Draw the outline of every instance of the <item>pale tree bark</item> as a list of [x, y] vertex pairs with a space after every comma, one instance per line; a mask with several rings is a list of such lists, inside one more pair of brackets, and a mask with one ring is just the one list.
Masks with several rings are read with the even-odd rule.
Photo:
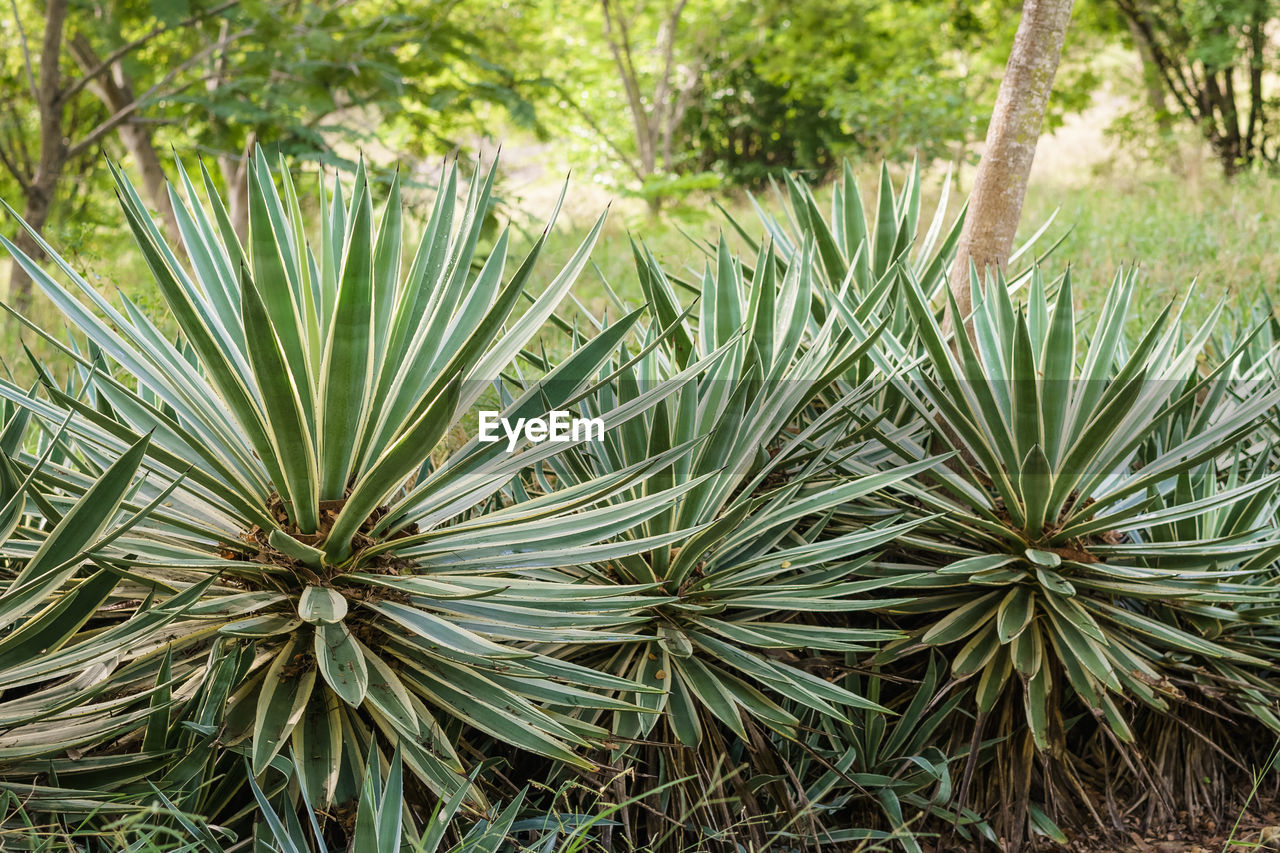
[[[992, 115], [949, 280], [961, 317], [967, 318], [972, 309], [969, 272], [971, 260], [981, 274], [989, 270], [1004, 269], [1011, 254], [1035, 152], [1072, 9], [1072, 0], [1024, 0], [1022, 15]], [[948, 310], [946, 328], [953, 329], [957, 322]]]
[[[635, 60], [636, 50], [640, 48], [632, 34], [633, 20], [628, 18], [620, 0], [602, 0], [603, 35], [618, 72], [632, 121], [636, 144], [636, 156], [623, 155], [620, 148], [609, 141], [610, 147], [621, 156], [632, 174], [642, 183], [661, 169], [670, 172], [674, 167], [674, 135], [690, 105], [698, 80], [698, 74], [694, 67], [678, 63], [676, 55], [678, 31], [688, 0], [676, 0], [666, 11], [660, 24], [652, 52], [658, 57], [658, 70], [649, 98], [642, 90], [643, 74]], [[660, 211], [662, 198], [650, 195], [648, 202], [652, 214]], [[588, 118], [589, 123], [599, 133], [599, 126]]]

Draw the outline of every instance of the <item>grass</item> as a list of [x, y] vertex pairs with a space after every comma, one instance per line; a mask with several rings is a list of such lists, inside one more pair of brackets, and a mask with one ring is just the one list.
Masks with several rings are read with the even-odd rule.
[[[1072, 183], [1041, 180], [1029, 187], [1019, 239], [1025, 239], [1057, 211], [1048, 239], [1064, 238], [1046, 262], [1046, 270], [1056, 275], [1071, 266], [1079, 307], [1097, 304], [1120, 266], [1139, 265], [1146, 288], [1144, 305], [1154, 310], [1196, 288], [1188, 307], [1191, 317], [1202, 317], [1221, 297], [1247, 310], [1280, 281], [1280, 219], [1272, 214], [1280, 205], [1280, 177], [1249, 173], [1229, 182], [1212, 170], [1188, 169], [1182, 174], [1144, 169], [1135, 174], [1119, 165]], [[640, 235], [669, 270], [700, 267], [704, 260], [684, 234], [714, 240], [724, 220], [706, 198], [651, 219], [630, 211], [612, 213], [593, 258], [600, 272], [616, 290], [631, 298], [639, 297], [631, 260], [630, 234]], [[597, 278], [589, 273], [576, 289], [580, 299], [591, 310], [604, 310], [609, 303]], [[754, 225], [756, 216], [745, 196], [721, 201], [742, 222]], [[558, 263], [571, 251], [575, 233], [559, 233], [550, 256]], [[926, 211], [932, 211], [943, 178], [926, 179]], [[876, 186], [873, 172], [862, 177], [864, 195]], [[953, 193], [953, 213], [960, 193]]]
[[[1030, 188], [1024, 209], [1022, 236], [1027, 236], [1057, 210], [1050, 239], [1066, 235], [1045, 266], [1055, 276], [1070, 265], [1080, 307], [1097, 304], [1119, 266], [1138, 264], [1144, 272], [1146, 306], [1153, 310], [1187, 293], [1193, 281], [1198, 282], [1189, 310], [1192, 317], [1202, 316], [1222, 297], [1246, 311], [1280, 280], [1280, 220], [1271, 214], [1280, 204], [1280, 178], [1251, 173], [1227, 182], [1215, 171], [1185, 158], [1172, 169], [1163, 164], [1134, 169], [1119, 165], [1083, 170], [1072, 166], [1067, 180], [1053, 169], [1042, 169]], [[593, 265], [578, 282], [574, 294], [589, 313], [617, 315], [602, 280], [629, 301], [641, 299], [632, 260], [631, 238], [643, 239], [668, 271], [698, 272], [705, 260], [687, 235], [714, 240], [726, 223], [712, 201], [720, 201], [740, 222], [754, 227], [757, 217], [744, 193], [724, 198], [693, 197], [652, 218], [636, 200], [615, 200], [593, 255]], [[77, 233], [69, 260], [108, 295], [118, 288], [141, 306], [167, 332], [167, 319], [157, 292], [135, 246], [122, 228], [117, 232]], [[548, 271], [560, 267], [611, 199], [582, 179], [574, 179], [563, 215], [542, 261]], [[52, 349], [7, 318], [0, 318], [0, 357], [20, 380], [32, 378], [22, 348], [24, 340], [39, 356], [52, 356]], [[513, 252], [519, 252], [539, 231], [550, 206], [545, 195], [513, 204], [518, 235]], [[940, 172], [925, 180], [926, 210], [931, 212], [943, 179]], [[35, 318], [51, 329], [59, 326], [53, 307], [38, 300]], [[875, 188], [875, 171], [867, 167], [861, 175], [864, 195]], [[953, 212], [961, 194], [953, 192]], [[766, 192], [760, 199], [774, 209]], [[570, 305], [567, 315], [581, 313]]]
[[1272, 214], [1280, 200], [1280, 179], [1252, 173], [1227, 182], [1214, 175], [1163, 175], [1135, 178], [1102, 175], [1079, 187], [1035, 186], [1030, 190], [1024, 212], [1024, 223], [1041, 222], [1058, 207], [1058, 222], [1072, 227], [1049, 266], [1057, 268], [1070, 262], [1074, 280], [1085, 284], [1076, 297], [1085, 305], [1105, 287], [1120, 265], [1138, 264], [1145, 276], [1147, 303], [1151, 307], [1187, 293], [1192, 281], [1198, 282], [1190, 309], [1198, 315], [1223, 296], [1243, 308], [1253, 305], [1280, 280], [1280, 222]]

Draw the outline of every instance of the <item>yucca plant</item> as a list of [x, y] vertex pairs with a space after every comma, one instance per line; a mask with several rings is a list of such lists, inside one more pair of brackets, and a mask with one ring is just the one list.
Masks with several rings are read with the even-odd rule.
[[804, 796], [827, 827], [822, 840], [837, 845], [882, 843], [885, 847], [919, 853], [923, 842], [945, 833], [968, 847], [997, 840], [990, 827], [973, 811], [955, 802], [955, 792], [967, 757], [965, 749], [949, 749], [944, 733], [954, 724], [957, 710], [968, 701], [968, 686], [945, 681], [945, 666], [936, 655], [930, 657], [919, 681], [896, 684], [879, 671], [846, 675], [846, 687], [892, 708], [893, 714], [855, 712], [850, 722], [807, 712], [799, 739], [779, 744], [787, 768], [804, 786]]
[[[160, 502], [122, 511], [143, 486], [139, 470], [149, 442], [144, 438], [76, 490], [50, 485], [51, 473], [63, 460], [65, 425], [45, 431], [33, 429], [28, 410], [5, 402], [0, 440], [0, 621], [0, 793], [0, 845], [6, 849], [158, 850], [179, 843], [185, 832], [171, 820], [156, 815], [128, 783], [158, 770], [160, 756], [116, 755], [104, 758], [82, 754], [90, 746], [126, 738], [140, 727], [153, 729], [168, 706], [167, 682], [157, 671], [156, 661], [136, 661], [116, 667], [138, 644], [166, 630], [199, 595], [195, 588], [158, 605], [153, 597], [136, 597], [120, 589], [121, 572], [95, 562]], [[82, 788], [76, 784], [96, 773], [97, 780]]]
[[[152, 633], [163, 632], [196, 597], [197, 591], [188, 591], [161, 604], [151, 598], [127, 596], [119, 591], [120, 571], [96, 563], [98, 555], [109, 550], [170, 493], [177, 483], [164, 487], [144, 506], [121, 510], [127, 501], [144, 487], [137, 475], [149, 442], [144, 437], [73, 494], [47, 489], [44, 479], [64, 431], [58, 430], [47, 441], [31, 469], [8, 455], [0, 455], [0, 549], [4, 557], [0, 603], [0, 718], [0, 761], [21, 775], [22, 760], [55, 751], [66, 752], [118, 737], [145, 723], [154, 708], [155, 668], [127, 665], [116, 670], [120, 681], [140, 688], [129, 696], [113, 695], [115, 685], [102, 677], [113, 665]], [[26, 412], [15, 412], [0, 439], [8, 453], [22, 432], [13, 430], [26, 422]], [[97, 625], [92, 633], [81, 630], [94, 614], [107, 609], [118, 615]]]
[[[585, 574], [591, 581], [655, 588], [669, 598], [650, 604], [626, 630], [638, 642], [595, 650], [596, 667], [650, 686], [655, 692], [634, 694], [634, 702], [664, 715], [679, 742], [698, 745], [704, 720], [714, 720], [746, 739], [745, 716], [793, 734], [797, 719], [776, 701], [782, 697], [843, 719], [845, 707], [875, 707], [864, 699], [785, 661], [788, 651], [864, 652], [893, 634], [812, 621], [817, 614], [848, 613], [866, 606], [855, 597], [882, 582], [849, 581], [850, 564], [908, 530], [888, 522], [825, 538], [825, 518], [832, 508], [907, 478], [935, 463], [929, 458], [890, 472], [837, 481], [830, 478], [832, 457], [856, 445], [857, 428], [838, 407], [805, 419], [809, 405], [848, 364], [864, 355], [876, 339], [833, 315], [811, 338], [807, 332], [811, 264], [798, 264], [779, 281], [766, 273], [750, 288], [724, 242], [720, 244], [716, 268], [705, 270], [696, 324], [683, 310], [672, 285], [650, 254], [637, 247], [636, 257], [645, 294], [668, 329], [649, 329], [653, 342], [634, 355], [623, 346], [617, 361], [635, 365], [583, 403], [586, 409], [606, 411], [670, 384], [700, 359], [712, 363], [694, 382], [685, 383], [646, 413], [597, 445], [583, 445], [548, 461], [547, 466], [560, 482], [592, 482], [690, 444], [694, 447], [619, 499], [637, 500], [684, 482], [691, 487], [670, 506], [624, 535], [656, 544], [611, 561], [604, 574]], [[625, 739], [648, 735], [659, 719], [656, 713], [613, 711], [614, 732]], [[759, 253], [758, 268], [770, 270], [776, 261], [767, 250]]]
[[[301, 759], [301, 780], [319, 808], [355, 798], [375, 731], [429, 789], [450, 796], [468, 784], [458, 746], [471, 732], [581, 768], [590, 766], [576, 751], [608, 733], [573, 714], [576, 708], [635, 709], [608, 693], [647, 689], [530, 648], [535, 640], [580, 645], [611, 641], [636, 611], [664, 597], [651, 585], [583, 584], [581, 566], [644, 550], [675, 538], [620, 538], [691, 487], [683, 483], [620, 502], [616, 496], [672, 461], [673, 453], [534, 495], [510, 487], [518, 472], [564, 448], [552, 442], [509, 454], [504, 444], [471, 445], [451, 455], [450, 438], [540, 329], [571, 285], [600, 229], [599, 221], [563, 269], [517, 313], [532, 287], [545, 232], [512, 276], [503, 280], [509, 238], [504, 231], [482, 263], [476, 253], [494, 172], [474, 182], [460, 217], [456, 209], [457, 169], [447, 168], [417, 253], [404, 269], [398, 183], [378, 218], [363, 168], [348, 202], [336, 183], [311, 234], [287, 169], [281, 169], [282, 196], [260, 151], [250, 175], [250, 236], [242, 248], [204, 167], [205, 203], [179, 163], [180, 191], [170, 188], [186, 260], [168, 246], [128, 180], [113, 166], [123, 211], [181, 335], [171, 343], [129, 299], [114, 307], [44, 243], [68, 287], [5, 241], [8, 250], [92, 346], [61, 350], [88, 372], [84, 386], [71, 394], [50, 382], [40, 396], [6, 383], [0, 394], [50, 424], [70, 418], [60, 445], [66, 458], [47, 478], [66, 492], [86, 491], [94, 473], [126, 454], [149, 475], [121, 506], [141, 518], [94, 561], [118, 581], [113, 594], [147, 602], [136, 618], [177, 610], [182, 616], [138, 633], [128, 651], [84, 659], [117, 694], [140, 687], [120, 674], [142, 666], [171, 707], [136, 745], [149, 754], [179, 754], [161, 777], [180, 809], [215, 795], [231, 809], [239, 773], [227, 766], [229, 747], [246, 751], [253, 774], [263, 779], [288, 744]], [[509, 413], [540, 414], [572, 399], [635, 325], [636, 312], [581, 345], [509, 407]], [[681, 385], [678, 377], [668, 386], [600, 413], [608, 430], [623, 424]], [[73, 561], [41, 592], [54, 600], [89, 571]], [[7, 552], [20, 563], [48, 541], [43, 528]], [[96, 610], [85, 631], [116, 621], [127, 632], [136, 617]], [[228, 780], [222, 788], [201, 783], [210, 774]]]
[[[752, 196], [752, 205], [783, 266], [803, 259], [799, 251], [809, 240], [814, 243], [815, 312], [821, 317], [839, 300], [851, 306], [862, 303], [899, 274], [899, 267], [909, 269], [931, 300], [939, 301], [947, 288], [947, 275], [956, 250], [967, 204], [949, 217], [951, 175], [943, 177], [933, 214], [927, 218], [922, 196], [922, 176], [918, 161], [897, 189], [886, 165], [882, 163], [874, 196], [865, 200], [852, 164], [844, 161], [840, 178], [830, 186], [830, 204], [825, 213], [809, 186], [793, 174], [784, 174], [782, 186], [774, 185], [772, 206]], [[1043, 259], [1058, 243], [1036, 249], [1055, 219], [1052, 215], [1009, 257], [1014, 270], [1007, 284], [1015, 289], [1024, 284], [1032, 266], [1021, 261], [1026, 256]], [[892, 311], [885, 310], [892, 331], [900, 337], [913, 323], [897, 293]], [[754, 252], [760, 242], [745, 225], [724, 211], [732, 228]]]
[[[860, 394], [859, 421], [879, 420], [885, 429], [910, 425], [915, 419], [914, 407], [900, 396], [897, 385], [884, 381], [924, 354], [914, 347], [916, 322], [908, 308], [899, 278], [912, 276], [940, 318], [966, 206], [949, 215], [951, 180], [949, 172], [939, 184], [939, 193], [931, 216], [926, 207], [920, 163], [915, 163], [900, 187], [896, 187], [887, 165], [882, 162], [875, 191], [864, 196], [852, 164], [845, 162], [839, 179], [830, 185], [830, 206], [820, 204], [812, 188], [795, 175], [784, 175], [782, 186], [774, 185], [772, 203], [752, 197], [752, 204], [782, 271], [794, 263], [810, 263], [814, 285], [810, 298], [811, 330], [820, 327], [829, 313], [840, 313], [848, 324], [859, 326], [873, 321], [867, 309], [872, 306], [887, 325], [875, 348], [853, 364], [824, 394], [824, 406], [837, 405], [855, 389], [875, 386], [876, 394]], [[1034, 258], [1042, 259], [1056, 248], [1057, 242], [1045, 246], [1045, 238], [1055, 218], [1051, 216], [1011, 254], [1006, 284], [1012, 293], [1026, 286]], [[753, 237], [747, 227], [726, 211], [731, 227], [753, 253], [763, 242]], [[806, 258], [798, 249], [811, 240], [815, 250]], [[744, 275], [753, 280], [756, 269], [744, 265]], [[714, 253], [714, 244], [702, 243], [704, 252]]]
[[[1122, 742], [1132, 738], [1124, 702], [1134, 699], [1161, 710], [1177, 706], [1196, 681], [1237, 709], [1248, 706], [1261, 713], [1275, 695], [1256, 674], [1271, 666], [1236, 633], [1251, 634], [1250, 622], [1271, 619], [1273, 595], [1267, 577], [1279, 552], [1273, 448], [1257, 434], [1279, 397], [1274, 384], [1233, 383], [1228, 370], [1233, 357], [1215, 365], [1200, 358], [1218, 312], [1188, 334], [1168, 305], [1132, 347], [1123, 336], [1135, 297], [1135, 275], [1119, 274], [1098, 314], [1095, 331], [1081, 347], [1069, 274], [1050, 300], [1039, 272], [1033, 276], [1026, 311], [1015, 307], [1002, 280], [974, 289], [973, 336], [944, 337], [923, 289], [907, 275], [905, 293], [927, 362], [891, 379], [916, 408], [918, 432], [884, 437], [902, 463], [948, 448], [957, 455], [922, 479], [899, 485], [899, 498], [883, 506], [932, 514], [932, 519], [899, 543], [914, 564], [885, 560], [868, 567], [867, 577], [902, 579], [895, 589], [915, 599], [883, 608], [911, 632], [878, 654], [885, 666], [929, 646], [949, 651], [953, 676], [974, 682], [978, 737], [989, 717], [1002, 736], [1026, 731], [1035, 748], [1060, 759], [1074, 703], [1098, 715]], [[938, 569], [923, 576], [914, 562], [931, 552]], [[1025, 807], [1025, 786], [1010, 802]], [[1013, 776], [1029, 784], [1028, 771]]]
[[[463, 791], [426, 809], [405, 797], [406, 780], [399, 754], [394, 754], [381, 773], [373, 760], [368, 761], [355, 813], [341, 840], [328, 840], [333, 817], [307, 800], [304, 786], [297, 789], [301, 809], [295, 809], [283, 792], [277, 802], [251, 782], [259, 813], [255, 837], [256, 849], [292, 853], [323, 853], [347, 849], [361, 853], [515, 853], [534, 850], [543, 853], [608, 853], [621, 849], [607, 833], [620, 824], [614, 817], [641, 797], [606, 805], [601, 792], [574, 780], [553, 791], [536, 780], [520, 789], [506, 805], [492, 807], [483, 815], [468, 814], [464, 808]], [[650, 838], [632, 850], [653, 853], [668, 849], [660, 838]], [[581, 811], [568, 806], [573, 793], [586, 794]], [[690, 780], [676, 778], [656, 787], [668, 788]]]
[[[212, 853], [222, 853], [229, 838], [219, 838], [196, 817], [166, 812], [141, 803], [114, 804], [99, 791], [35, 790], [36, 801], [8, 789], [0, 794], [0, 844], [6, 850], [28, 853]], [[69, 804], [69, 811], [41, 811], [48, 805]]]
[[[301, 811], [291, 807], [279, 808], [251, 778], [250, 785], [259, 810], [255, 831], [256, 849], [287, 853], [325, 853], [331, 850], [352, 850], [364, 853], [401, 853], [404, 849], [422, 853], [495, 853], [506, 846], [512, 825], [523, 804], [523, 793], [491, 819], [475, 820], [465, 832], [455, 825], [463, 804], [465, 789], [442, 801], [418, 823], [415, 812], [405, 801], [403, 763], [399, 750], [391, 755], [384, 778], [375, 746], [366, 762], [356, 805], [356, 813], [340, 846], [334, 846], [325, 827], [329, 820], [308, 797], [305, 785], [300, 786]], [[446, 843], [446, 837], [451, 831], [462, 837], [456, 844]], [[297, 766], [299, 776], [306, 771]]]
[[[621, 630], [631, 641], [587, 648], [575, 660], [649, 688], [620, 695], [640, 708], [608, 711], [617, 741], [615, 761], [640, 762], [660, 781], [688, 777], [699, 782], [670, 788], [651, 799], [658, 814], [698, 814], [714, 768], [729, 748], [757, 751], [772, 732], [795, 738], [801, 709], [847, 721], [850, 709], [882, 710], [833, 678], [847, 653], [866, 653], [897, 634], [852, 623], [852, 615], [867, 606], [863, 593], [894, 581], [853, 579], [850, 573], [880, 547], [909, 529], [889, 518], [837, 537], [825, 536], [832, 509], [927, 469], [934, 459], [844, 481], [832, 478], [833, 460], [868, 443], [844, 407], [812, 410], [813, 400], [874, 345], [876, 335], [834, 313], [814, 331], [807, 305], [814, 288], [811, 264], [795, 264], [779, 279], [766, 272], [750, 284], [724, 242], [703, 277], [696, 315], [682, 305], [674, 286], [649, 252], [636, 245], [637, 274], [655, 317], [635, 349], [624, 342], [595, 393], [581, 401], [584, 412], [603, 412], [682, 383], [646, 413], [604, 438], [548, 459], [539, 475], [561, 483], [589, 483], [690, 447], [616, 500], [639, 501], [683, 483], [689, 487], [675, 503], [623, 535], [638, 545], [634, 553], [582, 569], [584, 582], [652, 589], [663, 596], [635, 614], [635, 621]], [[758, 270], [776, 269], [776, 260], [766, 248], [756, 260]], [[799, 811], [743, 830], [767, 833], [773, 821], [800, 818]], [[676, 828], [651, 823], [638, 833], [656, 837]], [[745, 803], [742, 814], [756, 817], [769, 807]], [[693, 839], [701, 831], [692, 825], [675, 833]], [[825, 656], [832, 668], [802, 661]], [[690, 370], [698, 370], [695, 381], [681, 382]], [[795, 811], [795, 799], [779, 802]]]

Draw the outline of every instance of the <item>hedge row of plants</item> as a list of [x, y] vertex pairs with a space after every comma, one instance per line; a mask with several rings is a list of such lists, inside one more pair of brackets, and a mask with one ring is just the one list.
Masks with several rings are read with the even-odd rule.
[[[320, 185], [317, 216], [308, 216], [284, 163], [275, 175], [260, 152], [250, 175], [251, 234], [243, 247], [206, 172], [170, 188], [183, 245], [170, 246], [125, 175], [115, 172], [123, 213], [181, 336], [172, 341], [126, 296], [112, 303], [45, 244], [49, 263], [36, 263], [0, 239], [67, 320], [69, 337], [11, 319], [63, 355], [30, 388], [3, 379], [0, 442], [0, 789], [4, 849], [264, 850], [818, 850], [1006, 847], [1065, 841], [1070, 828], [1168, 824], [1180, 812], [1235, 808], [1234, 785], [1280, 732], [1274, 672], [1280, 631], [1275, 322], [1241, 323], [1220, 306], [1194, 326], [1173, 306], [1145, 306], [1133, 272], [1119, 273], [1103, 305], [1076, 306], [1070, 276], [1048, 281], [1036, 267], [972, 286], [975, 309], [959, 335], [946, 332], [947, 271], [960, 229], [943, 212], [922, 223], [918, 172], [897, 192], [885, 173], [867, 210], [848, 167], [825, 212], [805, 185], [785, 182], [781, 217], [733, 226], [748, 251], [692, 243], [690, 268], [665, 271], [640, 242], [634, 248], [643, 306], [618, 298], [613, 318], [558, 314], [589, 257], [601, 221], [549, 283], [539, 258], [554, 220], [512, 270], [507, 234], [479, 249], [495, 173], [465, 183], [448, 167], [420, 242], [406, 248], [398, 185], [377, 212], [363, 169], [350, 189]], [[520, 444], [480, 442], [472, 426], [483, 407], [514, 421], [563, 409], [604, 421], [604, 439]]]

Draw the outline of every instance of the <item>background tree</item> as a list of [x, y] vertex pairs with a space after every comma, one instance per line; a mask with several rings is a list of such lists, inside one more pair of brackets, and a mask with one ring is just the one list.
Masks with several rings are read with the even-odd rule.
[[[36, 130], [32, 134], [27, 117], [11, 102], [6, 124], [6, 145], [0, 145], [0, 160], [20, 189], [24, 204], [23, 216], [38, 232], [46, 226], [66, 172], [87, 170], [104, 139], [127, 125], [133, 125], [145, 103], [174, 96], [193, 84], [190, 72], [206, 57], [242, 33], [229, 33], [216, 43], [187, 52], [182, 60], [157, 71], [154, 79], [142, 92], [136, 92], [127, 78], [119, 82], [112, 76], [121, 61], [147, 48], [156, 38], [191, 28], [202, 18], [224, 12], [232, 3], [203, 8], [173, 24], [151, 25], [144, 33], [98, 56], [88, 43], [85, 24], [67, 0], [50, 0], [44, 5], [39, 41], [29, 37], [16, 2], [11, 3], [18, 49], [22, 59], [27, 98], [16, 100], [33, 108]], [[10, 299], [21, 311], [30, 307], [30, 281], [15, 265], [10, 278]], [[16, 245], [35, 257], [40, 257], [38, 245], [30, 235], [19, 231]], [[88, 90], [99, 91], [104, 108], [84, 105], [83, 100]], [[81, 67], [74, 68], [73, 55], [85, 60]], [[80, 42], [78, 53], [70, 46]]]
[[1167, 93], [1174, 112], [1197, 127], [1229, 176], [1258, 160], [1276, 163], [1280, 153], [1269, 132], [1267, 82], [1277, 69], [1275, 45], [1268, 42], [1267, 28], [1275, 22], [1280, 7], [1272, 0], [1234, 0], [1225, 3], [1196, 0], [1114, 0], [1130, 27], [1135, 45], [1152, 70], [1149, 79]]
[[921, 1], [854, 0], [834, 6], [818, 0], [787, 0], [771, 7], [762, 27], [768, 32], [785, 32], [785, 37], [764, 39], [757, 64], [766, 80], [788, 87], [795, 94], [818, 95], [827, 113], [840, 123], [847, 148], [873, 158], [899, 159], [920, 153], [927, 158], [945, 155], [982, 133], [1016, 23], [1015, 4], [1004, 0], [965, 0], [944, 4]]
[[[442, 140], [480, 100], [506, 106], [519, 121], [528, 118], [508, 73], [482, 53], [483, 42], [452, 20], [455, 4], [441, 0], [315, 4], [287, 0], [247, 3], [231, 0], [173, 3], [85, 3], [51, 0], [40, 9], [20, 7], [12, 0], [13, 28], [6, 30], [23, 65], [4, 81], [7, 106], [0, 138], [0, 161], [20, 192], [24, 218], [42, 232], [55, 210], [60, 190], [73, 194], [64, 177], [92, 171], [104, 145], [119, 144], [140, 173], [147, 200], [175, 232], [164, 177], [163, 140], [180, 133], [184, 148], [211, 156], [221, 169], [233, 225], [243, 237], [247, 228], [245, 152], [259, 141], [295, 157], [354, 167], [354, 159], [338, 153], [340, 143], [376, 148], [391, 117], [413, 138]], [[10, 276], [10, 299], [23, 310], [30, 306], [29, 280], [14, 266]], [[18, 243], [27, 253], [40, 254], [33, 238], [19, 231]]]
[[479, 104], [493, 105], [517, 125], [530, 126], [533, 115], [521, 81], [501, 63], [517, 47], [481, 36], [485, 25], [449, 0], [411, 0], [393, 3], [363, 1], [333, 4], [283, 3], [246, 6], [219, 22], [208, 21], [199, 34], [205, 43], [219, 43], [227, 30], [250, 26], [258, 37], [234, 41], [213, 55], [206, 84], [172, 100], [160, 114], [181, 127], [198, 149], [215, 155], [224, 177], [232, 222], [242, 235], [247, 222], [245, 171], [248, 151], [259, 141], [292, 157], [354, 169], [356, 146], [377, 159], [400, 159], [398, 155], [423, 156], [459, 146], [462, 134], [479, 126], [471, 121]]
[[[689, 0], [666, 0], [660, 3], [623, 4], [617, 0], [600, 0], [602, 38], [615, 68], [633, 128], [631, 151], [612, 144], [644, 191], [645, 185], [664, 173], [674, 173], [677, 167], [676, 135], [683, 122], [708, 59], [709, 47], [706, 37], [715, 26], [692, 24], [685, 18]], [[662, 203], [661, 193], [647, 192], [651, 212], [656, 212]], [[714, 18], [717, 8], [699, 9]]]
[[800, 169], [816, 180], [822, 178], [841, 155], [851, 154], [866, 159], [946, 156], [982, 128], [1000, 68], [989, 52], [1002, 64], [1012, 32], [1002, 2], [948, 4], [854, 0], [834, 7], [814, 0], [783, 0], [766, 6], [742, 3], [732, 6], [723, 33], [708, 43], [709, 58], [686, 118], [691, 159], [681, 164], [685, 169], [712, 170], [735, 184], [755, 185], [785, 169]]
[[[613, 0], [527, 0], [502, 5], [508, 26], [536, 31], [513, 65], [546, 76], [550, 98], [538, 101], [542, 120], [557, 125], [557, 148], [589, 166], [598, 180], [607, 180], [659, 207], [663, 199], [720, 184], [756, 186], [787, 168], [801, 169], [817, 180], [844, 155], [866, 161], [970, 157], [969, 143], [983, 135], [1018, 20], [1015, 0], [958, 0], [944, 4], [925, 0], [850, 0], [834, 7], [818, 0], [784, 0], [764, 5], [737, 0], [698, 0], [620, 4]], [[1062, 82], [1047, 122], [1087, 106], [1099, 80], [1092, 66], [1082, 61]]]

